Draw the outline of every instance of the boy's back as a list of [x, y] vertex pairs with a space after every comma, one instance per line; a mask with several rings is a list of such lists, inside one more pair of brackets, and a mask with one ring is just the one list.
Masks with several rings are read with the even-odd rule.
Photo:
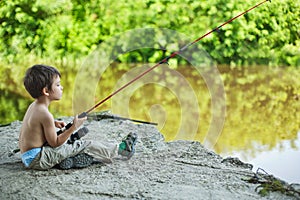
[[[20, 131], [19, 142], [19, 146], [22, 153], [27, 151], [31, 149], [41, 147], [46, 141], [46, 139], [43, 132], [43, 128], [42, 124], [44, 123], [43, 120], [51, 118], [54, 119], [53, 118], [51, 114], [45, 105], [37, 103], [35, 100], [28, 108], [24, 117], [22, 127]], [[53, 124], [54, 124], [54, 120], [53, 120]]]

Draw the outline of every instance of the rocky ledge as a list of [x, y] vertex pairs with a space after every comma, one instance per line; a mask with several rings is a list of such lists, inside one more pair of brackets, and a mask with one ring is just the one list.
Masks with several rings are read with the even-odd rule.
[[[241, 162], [238, 158], [224, 158], [205, 148], [199, 142], [187, 141], [180, 141], [166, 142], [154, 125], [139, 124], [117, 119], [103, 119], [101, 120], [91, 120], [84, 125], [88, 127], [89, 132], [83, 139], [103, 140], [113, 142], [118, 142], [130, 132], [136, 132], [139, 137], [135, 155], [129, 160], [116, 160], [111, 164], [95, 164], [86, 168], [65, 170], [55, 169], [44, 171], [29, 170], [24, 168], [20, 160], [20, 154], [12, 152], [17, 148], [18, 132], [22, 122], [17, 121], [5, 126], [0, 127], [1, 149], [0, 156], [1, 188], [0, 199], [190, 199], [296, 199], [300, 198], [299, 185], [289, 185], [285, 182], [263, 172], [256, 173], [251, 170], [253, 165]], [[63, 118], [68, 123], [72, 118]]]

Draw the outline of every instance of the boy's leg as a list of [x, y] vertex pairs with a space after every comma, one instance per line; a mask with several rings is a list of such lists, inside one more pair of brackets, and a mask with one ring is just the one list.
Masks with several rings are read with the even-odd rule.
[[118, 147], [116, 144], [108, 143], [97, 141], [89, 141], [89, 143], [82, 152], [74, 156], [69, 157], [65, 159], [59, 163], [58, 167], [62, 169], [79, 168], [87, 167], [96, 162], [111, 163], [113, 158], [116, 156]]
[[112, 163], [114, 157], [115, 158], [118, 154], [118, 145], [113, 143], [103, 142], [97, 141], [93, 140], [95, 141], [91, 141], [91, 143], [84, 149], [84, 153], [88, 154], [88, 155], [93, 157], [96, 160], [105, 163]]
[[40, 153], [32, 162], [29, 167], [29, 168], [42, 170], [49, 169], [53, 167], [58, 164], [65, 159], [76, 155], [82, 152], [89, 144], [89, 142], [78, 140], [79, 141], [75, 141], [72, 145], [68, 144], [64, 144], [56, 148], [53, 148], [49, 146], [46, 146], [42, 147], [42, 151]]
[[137, 134], [133, 133], [129, 133], [122, 141], [120, 144], [118, 144], [106, 143], [97, 141], [93, 141], [85, 148], [84, 153], [85, 153], [93, 157], [97, 160], [101, 162], [108, 163], [112, 163], [113, 159], [120, 155], [129, 159], [132, 157], [135, 152], [135, 145], [137, 141]]
[[135, 145], [137, 141], [137, 135], [134, 133], [130, 133], [125, 137], [119, 145], [108, 143], [101, 142], [97, 141], [93, 141], [85, 148], [84, 153], [81, 153], [72, 157], [67, 158], [62, 161], [59, 165], [60, 168], [63, 169], [77, 168], [81, 168], [89, 166], [95, 161], [107, 163], [111, 163], [113, 158], [116, 158], [118, 154], [129, 159], [132, 157], [135, 152]]

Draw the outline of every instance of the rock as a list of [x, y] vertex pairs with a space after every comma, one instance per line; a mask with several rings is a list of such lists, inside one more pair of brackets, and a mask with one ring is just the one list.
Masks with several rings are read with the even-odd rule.
[[[104, 119], [99, 121], [91, 120], [84, 125], [88, 127], [89, 133], [83, 139], [104, 140], [114, 142], [118, 142], [130, 132], [136, 132], [139, 136], [135, 155], [128, 161], [117, 160], [111, 164], [97, 164], [81, 169], [74, 169], [66, 170], [52, 169], [45, 171], [28, 170], [24, 168], [20, 160], [20, 154], [12, 152], [17, 149], [18, 133], [21, 125], [19, 121], [12, 123], [8, 126], [0, 127], [0, 140], [1, 146], [0, 157], [1, 199], [119, 199], [243, 199], [298, 199], [294, 196], [288, 196], [279, 192], [271, 192], [266, 196], [260, 196], [255, 190], [260, 183], [252, 183], [244, 180], [253, 178], [255, 173], [251, 171], [252, 165], [242, 162], [236, 158], [223, 158], [202, 146], [199, 142], [187, 141], [181, 141], [165, 142], [162, 133], [161, 135], [154, 125], [136, 124], [129, 121], [110, 119]], [[71, 117], [62, 119], [67, 122], [71, 121]]]
[[222, 163], [225, 163], [233, 165], [242, 167], [248, 169], [252, 170], [253, 169], [253, 165], [248, 163], [245, 163], [238, 159], [238, 158], [229, 157], [224, 159], [223, 158]]

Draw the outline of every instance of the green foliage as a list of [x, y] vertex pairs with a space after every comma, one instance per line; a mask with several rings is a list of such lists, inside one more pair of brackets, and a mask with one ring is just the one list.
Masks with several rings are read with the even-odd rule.
[[[76, 61], [81, 60], [95, 49], [101, 43], [111, 37], [131, 29], [151, 27], [172, 29], [187, 35], [193, 40], [199, 37], [229, 19], [258, 3], [257, 0], [244, 1], [240, 0], [225, 1], [221, 0], [203, 1], [181, 1], [177, 0], [167, 1], [154, 1], [150, 0], [140, 1], [121, 1], [99, 0], [89, 1], [75, 0], [56, 1], [28, 0], [8, 0], [0, 2], [0, 45], [1, 59], [10, 62], [19, 62], [26, 57], [33, 54], [38, 57], [56, 59], [61, 61], [68, 60]], [[289, 0], [281, 1], [275, 0], [270, 3], [268, 2], [235, 21], [223, 27], [218, 33], [214, 33], [200, 42], [203, 49], [207, 51], [215, 62], [222, 64], [262, 64], [296, 66], [300, 66], [300, 43], [299, 24], [300, 8], [299, 1]], [[117, 60], [123, 62], [159, 61], [165, 54], [165, 52], [158, 53], [154, 50], [140, 49], [139, 52], [134, 52]], [[156, 41], [158, 48], [168, 48], [168, 44], [160, 41]]]
[[[279, 192], [286, 195], [295, 197], [297, 200], [300, 196], [300, 190], [298, 189], [297, 188], [296, 184], [289, 184], [277, 178], [272, 175], [267, 174], [263, 169], [259, 168], [258, 169], [254, 175], [248, 179], [241, 179], [249, 183], [254, 184], [259, 184], [255, 189], [255, 191], [263, 197], [268, 195], [272, 192]], [[260, 173], [259, 171], [263, 171], [265, 173]]]
[[[22, 98], [17, 94], [11, 93], [7, 91], [0, 90], [1, 95], [0, 98], [0, 109], [1, 107], [0, 113], [2, 117], [0, 123], [1, 124], [5, 124], [10, 122], [17, 119], [15, 118], [18, 117], [20, 121], [21, 120], [26, 111], [27, 108], [31, 100]], [[9, 101], [6, 99], [10, 99]]]

